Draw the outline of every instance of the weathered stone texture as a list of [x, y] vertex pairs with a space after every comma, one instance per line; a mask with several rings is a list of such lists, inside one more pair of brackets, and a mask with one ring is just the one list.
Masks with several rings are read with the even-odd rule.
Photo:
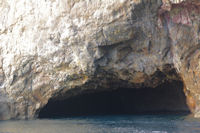
[[[34, 0], [0, 0], [0, 108], [0, 119], [9, 119], [13, 118], [20, 119], [33, 118], [37, 117], [39, 110], [47, 103], [50, 98], [67, 97], [81, 93], [86, 90], [99, 91], [109, 89], [115, 89], [121, 86], [137, 88], [142, 87], [155, 87], [167, 80], [180, 80], [184, 82], [185, 88], [185, 92], [192, 110], [196, 116], [200, 116], [200, 90], [199, 59], [200, 49], [199, 42], [200, 38], [199, 29], [199, 13], [200, 9], [198, 1], [185, 1], [139, 0]], [[170, 8], [165, 8], [165, 4], [169, 4]]]

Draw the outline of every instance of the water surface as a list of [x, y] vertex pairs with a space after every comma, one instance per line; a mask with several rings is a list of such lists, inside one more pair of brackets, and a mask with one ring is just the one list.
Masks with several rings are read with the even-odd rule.
[[189, 116], [181, 115], [109, 115], [107, 116], [95, 116], [79, 117], [75, 117], [59, 119], [43, 119], [31, 120], [9, 121], [0, 121], [0, 133], [200, 133], [200, 119], [196, 119]]

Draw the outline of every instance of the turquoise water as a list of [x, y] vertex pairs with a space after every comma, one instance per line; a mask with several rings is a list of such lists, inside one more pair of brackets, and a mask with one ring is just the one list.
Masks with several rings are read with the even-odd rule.
[[111, 115], [109, 116], [97, 116], [79, 117], [75, 117], [60, 119], [39, 119], [35, 120], [5, 121], [0, 121], [0, 133], [200, 133], [200, 119], [196, 119], [189, 116], [179, 115]]

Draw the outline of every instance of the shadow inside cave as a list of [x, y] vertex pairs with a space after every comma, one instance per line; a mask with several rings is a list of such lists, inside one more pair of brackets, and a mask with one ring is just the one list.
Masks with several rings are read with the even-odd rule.
[[173, 81], [171, 82], [166, 82], [155, 88], [141, 88], [137, 89], [131, 88], [120, 88], [116, 90], [100, 92], [83, 94], [62, 100], [58, 100], [50, 99], [47, 105], [42, 108], [39, 113], [39, 118], [55, 118], [62, 117], [79, 116], [96, 115], [131, 114], [157, 114], [170, 113], [174, 114], [185, 113], [190, 113], [189, 109], [186, 103], [186, 98], [183, 91], [183, 83], [179, 81]]

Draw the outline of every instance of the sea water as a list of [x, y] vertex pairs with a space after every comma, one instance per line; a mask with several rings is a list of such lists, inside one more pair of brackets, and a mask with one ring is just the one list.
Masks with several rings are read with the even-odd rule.
[[25, 120], [0, 121], [0, 133], [200, 133], [200, 119], [196, 119], [190, 116], [184, 115], [109, 115], [105, 116], [92, 116], [78, 117], [47, 119]]

